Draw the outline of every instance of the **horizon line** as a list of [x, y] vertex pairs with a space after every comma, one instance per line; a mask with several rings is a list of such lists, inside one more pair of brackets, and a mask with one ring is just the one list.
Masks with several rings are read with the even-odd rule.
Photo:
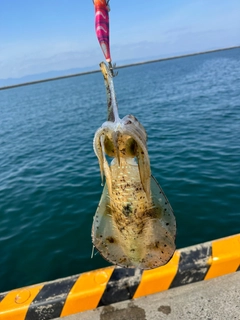
[[[240, 46], [234, 46], [232, 47], [215, 49], [206, 51], [191, 53], [177, 56], [173, 56], [162, 58], [150, 60], [143, 61], [117, 66], [113, 69], [119, 69], [136, 66], [144, 64], [159, 62], [163, 61], [176, 59], [205, 54], [221, 51], [223, 51], [240, 48]], [[31, 85], [39, 83], [57, 80], [85, 75], [100, 72], [100, 68], [99, 70], [91, 70], [74, 74], [65, 75], [63, 76], [59, 76], [51, 78], [47, 78], [39, 80], [32, 81], [6, 86], [0, 87], [0, 90], [5, 90], [17, 87]]]

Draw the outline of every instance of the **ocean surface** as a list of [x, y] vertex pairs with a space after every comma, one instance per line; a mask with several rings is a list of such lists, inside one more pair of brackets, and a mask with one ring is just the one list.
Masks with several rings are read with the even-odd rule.
[[[91, 259], [91, 225], [102, 191], [98, 162], [93, 150], [92, 143], [95, 132], [106, 119], [106, 98], [102, 75], [97, 73], [0, 91], [0, 292], [15, 288], [71, 275], [110, 265], [98, 254]], [[152, 172], [164, 190], [174, 210], [177, 222], [177, 234], [176, 243], [179, 248], [235, 234], [240, 232], [240, 49], [224, 51], [124, 68], [119, 70], [119, 74], [114, 80], [120, 115], [134, 114], [144, 126], [148, 134], [148, 146], [151, 163]]]

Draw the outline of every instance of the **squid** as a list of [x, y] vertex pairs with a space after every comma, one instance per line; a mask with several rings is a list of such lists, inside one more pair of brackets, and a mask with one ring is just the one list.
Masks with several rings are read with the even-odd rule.
[[92, 241], [94, 246], [106, 260], [116, 265], [129, 268], [152, 269], [166, 264], [174, 254], [175, 248], [176, 223], [172, 208], [162, 189], [156, 180], [151, 174], [150, 162], [147, 147], [147, 135], [143, 126], [134, 115], [127, 115], [121, 119], [119, 116], [113, 81], [113, 76], [108, 66], [102, 61], [100, 68], [103, 75], [107, 94], [108, 115], [105, 123], [96, 131], [93, 142], [94, 151], [98, 159], [102, 181], [106, 181], [93, 221], [92, 230]]

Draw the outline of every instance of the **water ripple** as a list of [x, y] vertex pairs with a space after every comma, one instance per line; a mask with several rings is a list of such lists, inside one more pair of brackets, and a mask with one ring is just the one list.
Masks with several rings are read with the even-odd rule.
[[[0, 291], [70, 275], [108, 265], [98, 254], [91, 260], [91, 224], [102, 190], [98, 164], [92, 148], [92, 139], [97, 128], [105, 121], [106, 113], [105, 93], [101, 74], [92, 74], [83, 76], [17, 88], [0, 92], [0, 168], [0, 215], [1, 219], [0, 230], [1, 252]], [[240, 202], [239, 194], [240, 186], [240, 146], [239, 142], [240, 130], [240, 49], [233, 50], [121, 69], [115, 83], [121, 117], [132, 112], [142, 123], [148, 132], [148, 145], [153, 173], [165, 191], [176, 214], [178, 229], [176, 246], [181, 247], [240, 232], [239, 212]]]

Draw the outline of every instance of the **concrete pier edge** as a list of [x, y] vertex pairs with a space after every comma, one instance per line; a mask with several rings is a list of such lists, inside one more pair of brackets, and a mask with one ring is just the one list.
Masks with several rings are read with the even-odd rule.
[[211, 279], [240, 270], [240, 233], [232, 236], [219, 239], [185, 248], [177, 250], [169, 263], [164, 266], [151, 270], [142, 271], [138, 269], [124, 268], [113, 266], [83, 273], [49, 282], [34, 285], [13, 290], [4, 293], [0, 293], [0, 320], [48, 320], [71, 315], [120, 302], [148, 296], [166, 290], [193, 283]]

